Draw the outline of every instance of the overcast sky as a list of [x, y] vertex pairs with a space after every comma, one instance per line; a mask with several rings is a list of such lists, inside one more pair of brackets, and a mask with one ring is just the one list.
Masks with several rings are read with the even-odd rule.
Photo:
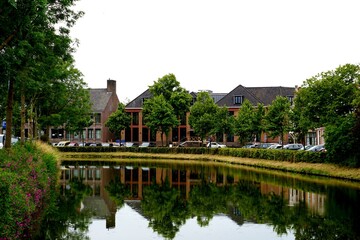
[[281, 86], [292, 87], [302, 84], [304, 80], [321, 72], [333, 69], [347, 63], [360, 64], [360, 0], [354, 0], [194, 0], [79, 0], [77, 7], [85, 12], [85, 16], [80, 19], [72, 30], [72, 36], [81, 42], [75, 55], [76, 65], [84, 75], [84, 79], [90, 88], [105, 88], [107, 79], [117, 80], [117, 93], [121, 102], [134, 99], [160, 78], [169, 73], [174, 73], [181, 86], [190, 91], [209, 90], [220, 93], [229, 92], [240, 84], [246, 87], [265, 86]]

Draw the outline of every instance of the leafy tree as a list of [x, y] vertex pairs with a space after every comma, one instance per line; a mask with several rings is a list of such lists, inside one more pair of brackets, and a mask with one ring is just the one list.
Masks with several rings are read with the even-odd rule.
[[[190, 106], [192, 99], [191, 95], [183, 88], [181, 87], [179, 82], [176, 79], [175, 75], [169, 74], [160, 78], [151, 86], [148, 87], [153, 96], [154, 97], [146, 100], [144, 106], [143, 111], [145, 123], [148, 127], [154, 131], [160, 131], [162, 138], [162, 146], [163, 144], [163, 135], [166, 134], [166, 141], [168, 140], [168, 136], [171, 128], [178, 126], [180, 122], [179, 119], [189, 111]], [[160, 114], [161, 118], [160, 120], [153, 111], [155, 110]], [[161, 104], [160, 106], [164, 107], [164, 110], [156, 106], [156, 104]]]
[[109, 128], [111, 132], [116, 133], [114, 134], [118, 137], [120, 135], [121, 131], [127, 128], [128, 128], [131, 123], [131, 119], [130, 115], [125, 112], [125, 106], [123, 103], [119, 103], [117, 111], [113, 112], [109, 117], [106, 123], [105, 122], [105, 126]]
[[162, 146], [164, 142], [163, 139], [163, 135], [165, 134], [168, 140], [168, 135], [172, 127], [178, 126], [179, 122], [178, 118], [175, 116], [173, 107], [166, 101], [163, 95], [158, 96], [154, 96], [152, 99], [146, 100], [143, 107], [144, 119], [145, 124], [154, 132], [158, 131], [161, 132], [161, 136]]
[[234, 132], [235, 120], [234, 116], [230, 115], [228, 110], [227, 107], [221, 107], [220, 109], [219, 107], [215, 117], [216, 119], [215, 124], [215, 128], [213, 133], [216, 134], [217, 138], [222, 138], [223, 134], [233, 134]]
[[347, 65], [340, 66], [334, 70], [321, 73], [305, 81], [302, 87], [299, 91], [295, 100], [296, 108], [301, 109], [297, 112], [300, 113], [298, 124], [306, 126], [310, 129], [321, 127], [325, 127], [325, 138], [327, 153], [327, 160], [331, 162], [340, 163], [344, 163], [357, 166], [360, 165], [360, 151], [358, 147], [359, 137], [359, 98], [360, 92], [359, 88], [360, 76], [360, 65], [345, 64]]
[[269, 107], [269, 108], [265, 116], [265, 126], [266, 130], [269, 134], [269, 136], [273, 138], [278, 137], [280, 137], [282, 144], [284, 143], [284, 134], [288, 132], [289, 131], [290, 123], [290, 103], [286, 97], [278, 96], [272, 103]]
[[253, 107], [249, 100], [245, 99], [240, 109], [240, 110], [236, 119], [235, 130], [235, 134], [239, 136], [240, 143], [243, 144], [246, 142], [250, 142], [253, 141], [254, 136], [254, 132], [255, 112]]
[[163, 95], [164, 99], [173, 107], [175, 116], [180, 117], [188, 112], [192, 101], [192, 96], [185, 89], [181, 87], [174, 74], [169, 74], [157, 79], [159, 80], [149, 87], [150, 92], [155, 96]]
[[258, 139], [260, 139], [261, 135], [261, 134], [264, 130], [264, 125], [265, 109], [263, 104], [259, 103], [257, 106], [257, 108], [255, 109], [253, 126], [254, 134], [257, 138]]
[[[19, 96], [26, 93], [32, 93], [26, 88], [36, 82], [46, 81], [49, 78], [51, 81], [58, 80], [51, 77], [51, 73], [57, 70], [57, 68], [46, 68], [46, 64], [53, 67], [51, 59], [59, 59], [66, 61], [72, 59], [71, 53], [73, 50], [72, 45], [72, 41], [69, 36], [69, 29], [82, 14], [74, 12], [71, 8], [74, 4], [76, 0], [64, 1], [53, 1], [27, 0], [13, 1], [7, 0], [0, 3], [1, 14], [0, 21], [0, 74], [7, 85], [6, 114], [7, 127], [6, 132], [11, 136], [14, 102], [14, 96]], [[6, 138], [5, 148], [9, 148], [11, 144], [10, 138]], [[22, 106], [25, 105], [23, 100]]]
[[219, 107], [215, 103], [211, 97], [208, 92], [199, 92], [196, 101], [190, 110], [189, 123], [194, 130], [197, 135], [201, 137], [202, 140], [207, 136], [213, 132], [217, 125], [216, 119], [216, 115]]

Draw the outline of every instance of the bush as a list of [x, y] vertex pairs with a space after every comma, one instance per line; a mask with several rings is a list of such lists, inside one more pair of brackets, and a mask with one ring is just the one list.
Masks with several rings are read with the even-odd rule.
[[23, 146], [17, 145], [9, 151], [3, 150], [0, 151], [0, 162], [1, 166], [0, 177], [0, 192], [1, 196], [0, 205], [0, 211], [3, 215], [0, 219], [0, 238], [9, 239], [23, 239], [27, 238], [31, 239], [33, 235], [37, 233], [42, 218], [48, 209], [49, 202], [56, 200], [50, 198], [50, 190], [55, 189], [58, 169], [57, 166], [58, 162], [55, 156], [40, 150], [40, 145], [28, 143]]

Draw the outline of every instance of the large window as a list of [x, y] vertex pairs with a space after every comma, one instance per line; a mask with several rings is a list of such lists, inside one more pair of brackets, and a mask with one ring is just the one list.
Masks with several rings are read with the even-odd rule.
[[88, 129], [88, 134], [87, 138], [89, 139], [93, 139], [94, 137], [94, 133], [93, 129]]
[[101, 129], [95, 129], [95, 135], [96, 139], [101, 139]]
[[137, 112], [133, 112], [132, 115], [132, 124], [134, 125], [138, 125], [139, 123], [139, 113]]

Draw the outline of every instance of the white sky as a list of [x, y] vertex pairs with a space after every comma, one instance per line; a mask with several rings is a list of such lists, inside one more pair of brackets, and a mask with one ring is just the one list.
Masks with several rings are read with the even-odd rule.
[[169, 73], [174, 73], [181, 86], [190, 91], [195, 91], [208, 89], [217, 92], [229, 92], [240, 84], [247, 87], [264, 86], [283, 86], [292, 87], [302, 84], [304, 80], [321, 72], [333, 69], [347, 63], [360, 64], [360, 0], [200, 0], [81, 0], [76, 6], [85, 12], [85, 16], [79, 20], [72, 30], [72, 36], [80, 40], [80, 45], [75, 55], [76, 65], [84, 75], [84, 79], [90, 88], [105, 88], [107, 79], [111, 78], [117, 81], [117, 94], [121, 102], [134, 99], [160, 78]]

